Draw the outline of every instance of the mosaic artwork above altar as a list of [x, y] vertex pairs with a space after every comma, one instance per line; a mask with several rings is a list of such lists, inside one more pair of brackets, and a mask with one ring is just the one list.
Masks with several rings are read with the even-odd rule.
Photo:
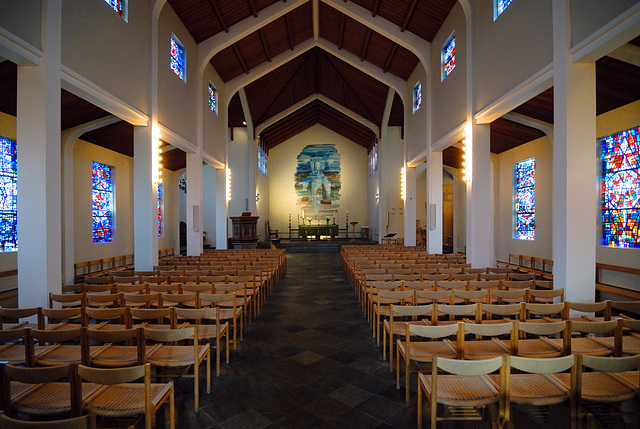
[[340, 155], [333, 144], [317, 144], [306, 146], [297, 157], [297, 166], [294, 179], [294, 185], [297, 197], [297, 205], [302, 211], [302, 217], [311, 218], [315, 221], [328, 220], [333, 224], [338, 211], [341, 186], [341, 176]]

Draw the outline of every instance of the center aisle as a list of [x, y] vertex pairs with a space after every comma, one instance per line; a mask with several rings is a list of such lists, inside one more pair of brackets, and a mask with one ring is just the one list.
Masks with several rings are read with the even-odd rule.
[[[415, 407], [404, 406], [404, 390], [396, 390], [394, 379], [373, 340], [367, 321], [341, 267], [339, 253], [305, 253], [289, 254], [286, 275], [265, 303], [260, 314], [246, 330], [244, 340], [231, 355], [231, 364], [223, 366], [221, 376], [213, 379], [211, 394], [202, 395], [200, 413], [193, 413], [188, 393], [176, 398], [176, 416], [179, 427], [262, 428], [373, 428], [380, 427], [410, 428], [416, 426]], [[178, 390], [188, 389], [188, 381], [177, 386]]]

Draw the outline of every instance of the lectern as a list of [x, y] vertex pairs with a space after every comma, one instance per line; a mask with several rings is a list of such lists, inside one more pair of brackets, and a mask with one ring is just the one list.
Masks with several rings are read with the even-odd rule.
[[256, 248], [258, 240], [257, 231], [257, 221], [260, 216], [251, 216], [251, 212], [245, 212], [240, 216], [231, 217], [233, 228], [233, 234], [231, 241], [233, 248], [239, 249], [250, 248]]

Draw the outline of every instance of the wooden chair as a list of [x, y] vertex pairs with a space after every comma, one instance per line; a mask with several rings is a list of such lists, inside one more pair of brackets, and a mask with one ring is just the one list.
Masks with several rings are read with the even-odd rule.
[[122, 294], [118, 293], [110, 293], [90, 292], [86, 292], [85, 295], [85, 307], [120, 307], [122, 304]]
[[[544, 303], [564, 302], [564, 289], [529, 289], [526, 291], [527, 297], [526, 302], [535, 303], [535, 302]], [[558, 299], [556, 302], [556, 298]]]
[[[457, 339], [457, 348], [458, 352], [457, 359], [479, 360], [492, 358], [510, 353], [510, 337], [512, 333], [513, 325], [510, 321], [505, 323], [487, 324], [465, 323], [458, 324], [459, 328]], [[468, 334], [475, 335], [475, 339], [469, 340], [465, 339]], [[509, 339], [499, 339], [500, 336], [507, 336]], [[485, 341], [483, 337], [490, 337]]]
[[536, 303], [526, 302], [524, 308], [524, 315], [523, 319], [529, 322], [554, 322], [563, 320], [564, 309], [565, 307], [564, 303]]
[[492, 295], [491, 295], [489, 290], [463, 290], [453, 289], [451, 297], [451, 304], [460, 303], [467, 304], [465, 305], [476, 303], [483, 303], [490, 304]]
[[68, 308], [57, 309], [45, 308], [41, 310], [43, 322], [39, 329], [54, 329], [58, 330], [69, 329], [77, 329], [80, 325], [82, 321], [82, 311], [84, 307], [72, 307]]
[[[243, 335], [243, 316], [242, 318], [243, 308], [237, 304], [236, 295], [232, 292], [228, 293], [214, 293], [210, 294], [202, 293], [199, 294], [200, 305], [203, 307], [218, 307], [219, 311], [218, 316], [221, 322], [227, 322], [231, 324], [233, 329], [233, 347], [235, 351], [237, 346], [238, 330], [242, 341]], [[238, 322], [239, 321], [240, 326], [238, 329]]]
[[522, 304], [517, 303], [511, 304], [486, 304], [478, 303], [478, 322], [484, 324], [491, 324], [496, 323], [511, 322], [515, 320], [522, 320], [523, 308]]
[[141, 325], [145, 327], [150, 327], [154, 329], [170, 329], [175, 327], [170, 324], [171, 320], [171, 308], [131, 308], [130, 311], [132, 325]]
[[[455, 324], [460, 321], [464, 320], [477, 321], [479, 317], [479, 309], [482, 304], [477, 303], [473, 304], [459, 304], [457, 305], [436, 303], [434, 310], [436, 314], [432, 320], [432, 324], [437, 325]], [[442, 321], [440, 316], [446, 316]]]
[[[246, 285], [242, 283], [238, 283], [218, 284], [214, 284], [214, 289], [216, 293], [234, 293], [236, 299], [232, 302], [226, 302], [220, 305], [225, 306], [233, 306], [237, 309], [241, 309], [240, 315], [241, 319], [240, 328], [240, 332], [241, 342], [243, 339], [244, 327], [247, 323], [248, 318], [247, 314], [250, 310], [251, 298], [247, 296], [244, 292]], [[202, 299], [203, 294], [199, 295]]]
[[[500, 381], [504, 378], [504, 365], [502, 357], [498, 357], [479, 361], [467, 361], [434, 356], [431, 373], [419, 372], [418, 379], [417, 428], [422, 428], [423, 412], [422, 397], [423, 393], [430, 405], [430, 421], [432, 429], [437, 429], [437, 421], [468, 420], [482, 421], [485, 414], [497, 415], [497, 413], [482, 413], [476, 409], [493, 406], [496, 410], [500, 407], [500, 393], [499, 388], [493, 385], [487, 375], [500, 370]], [[438, 404], [445, 406], [449, 411], [445, 416], [437, 416]], [[475, 413], [451, 411], [455, 408], [474, 409]], [[497, 421], [493, 421], [491, 425], [496, 426]], [[439, 374], [440, 370], [448, 374]]]
[[[580, 321], [570, 321], [571, 330], [580, 334], [580, 337], [572, 337], [569, 345], [569, 353], [598, 356], [607, 356], [616, 353], [616, 350], [622, 349], [620, 345], [622, 333], [622, 319], [598, 322]], [[601, 340], [603, 336], [608, 336], [613, 337], [614, 346], [612, 348], [609, 342]], [[557, 342], [558, 340], [552, 340]]]
[[28, 421], [15, 419], [3, 413], [0, 416], [0, 427], [7, 429], [96, 429], [96, 417], [94, 414], [90, 414], [78, 417], [74, 417], [66, 419], [41, 421]]
[[622, 318], [621, 322], [623, 329], [619, 335], [612, 337], [599, 337], [598, 341], [602, 342], [614, 350], [614, 356], [629, 355], [633, 355], [640, 354], [640, 320]]
[[30, 329], [29, 327], [4, 330], [0, 330], [0, 362], [5, 362], [16, 365], [34, 366], [35, 363], [33, 359], [35, 352], [31, 349], [33, 343], [30, 337]]
[[[16, 329], [28, 327], [33, 328], [39, 328], [43, 322], [41, 311], [41, 307], [23, 308], [6, 308], [0, 307], [0, 330]], [[21, 321], [21, 319], [33, 319], [35, 317], [38, 321], [35, 323], [25, 320]]]
[[[124, 368], [94, 368], [82, 365], [78, 365], [78, 378], [83, 386], [85, 381], [101, 386], [99, 392], [85, 401], [84, 410], [93, 414], [107, 418], [136, 418], [144, 415], [145, 429], [151, 429], [153, 425], [153, 419], [156, 413], [165, 402], [169, 399], [170, 412], [169, 423], [171, 429], [175, 429], [175, 400], [173, 383], [151, 383], [150, 370], [150, 364]], [[133, 381], [143, 379], [143, 383]]]
[[527, 290], [491, 290], [491, 297], [493, 301], [497, 302], [497, 304], [512, 304], [517, 303], [526, 302], [527, 298]]
[[[198, 326], [190, 326], [177, 329], [151, 329], [144, 326], [144, 340], [140, 343], [145, 351], [147, 340], [164, 345], [151, 351], [143, 353], [148, 361], [153, 367], [157, 377], [188, 377], [187, 372], [189, 367], [193, 367], [193, 373], [190, 377], [194, 379], [194, 408], [197, 413], [199, 409], [199, 365], [206, 360], [207, 393], [210, 393], [211, 380], [210, 363], [210, 350], [209, 345], [198, 345]], [[186, 340], [192, 341], [194, 345], [169, 345], [167, 344]]]
[[432, 304], [422, 305], [402, 305], [392, 304], [389, 319], [384, 321], [383, 338], [383, 358], [386, 359], [387, 335], [389, 339], [389, 371], [393, 371], [393, 365], [394, 349], [396, 337], [404, 338], [406, 334], [406, 326], [408, 323], [423, 324], [428, 324], [428, 320], [432, 318], [434, 314]]
[[[455, 358], [457, 354], [456, 344], [447, 338], [456, 336], [458, 332], [458, 328], [457, 324], [435, 326], [407, 324], [406, 326], [405, 341], [397, 339], [396, 356], [396, 388], [400, 390], [400, 376], [401, 356], [404, 361], [405, 375], [405, 400], [408, 404], [410, 400], [410, 383], [411, 365], [412, 361], [420, 369], [422, 365], [431, 363], [434, 356], [451, 358]], [[441, 341], [432, 341], [437, 338]]]
[[159, 292], [151, 292], [146, 294], [135, 293], [122, 293], [122, 306], [129, 308], [145, 308], [149, 309], [154, 308], [159, 308], [163, 306], [162, 298], [162, 294]]
[[[513, 333], [511, 337], [510, 353], [515, 356], [535, 358], [544, 358], [565, 356], [569, 354], [569, 347], [570, 335], [569, 326], [566, 321], [543, 323], [537, 323], [518, 321], [513, 321]], [[548, 336], [561, 334], [562, 343], [549, 340]]]
[[85, 294], [81, 293], [67, 293], [59, 294], [49, 293], [49, 308], [81, 307], [85, 305], [84, 304]]
[[[32, 329], [32, 336], [33, 340], [38, 341], [39, 345], [49, 344], [52, 346], [35, 354], [35, 364], [43, 366], [55, 366], [81, 363], [82, 357], [82, 353], [80, 344], [81, 334], [81, 328], [79, 324], [77, 328], [57, 330], [44, 330]], [[36, 349], [34, 345], [34, 353]]]
[[377, 301], [373, 307], [373, 313], [374, 323], [372, 326], [372, 332], [373, 338], [376, 338], [377, 345], [380, 346], [380, 331], [381, 323], [390, 318], [391, 314], [391, 307], [393, 304], [404, 305], [412, 305], [414, 302], [414, 290], [380, 290], [377, 295]]
[[[503, 357], [507, 363], [504, 372], [504, 401], [501, 416], [504, 423], [509, 424], [511, 420], [510, 410], [511, 404], [530, 406], [548, 406], [570, 401], [571, 428], [575, 429], [577, 418], [577, 403], [576, 399], [577, 383], [577, 368], [575, 354], [562, 357], [540, 359], [505, 355]], [[564, 384], [556, 375], [571, 370], [568, 385]], [[512, 373], [513, 369], [518, 370], [518, 373]], [[494, 376], [494, 384], [498, 383]]]
[[365, 298], [367, 305], [366, 316], [375, 334], [375, 320], [374, 307], [378, 299], [377, 297], [379, 292], [384, 290], [388, 291], [395, 290], [402, 290], [402, 281], [370, 281], [368, 283]]
[[[82, 364], [89, 366], [95, 366], [102, 367], [117, 368], [144, 364], [145, 357], [141, 353], [141, 348], [134, 344], [134, 339], [138, 344], [142, 338], [141, 327], [128, 329], [113, 330], [91, 329], [84, 327], [82, 329]], [[100, 344], [91, 348], [90, 342]]]

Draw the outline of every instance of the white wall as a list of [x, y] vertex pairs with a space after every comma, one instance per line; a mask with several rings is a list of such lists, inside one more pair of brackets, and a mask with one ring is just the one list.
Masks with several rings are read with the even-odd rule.
[[416, 220], [420, 221], [420, 227], [425, 229], [426, 225], [426, 205], [427, 183], [427, 166], [426, 162], [422, 162], [416, 166]]
[[[249, 167], [250, 163], [249, 154], [249, 147], [253, 142], [247, 132], [247, 128], [241, 127], [233, 129], [233, 141], [230, 140], [228, 148], [229, 152], [229, 166], [232, 174], [231, 181], [232, 197], [229, 203], [229, 217], [239, 216], [244, 212], [248, 210], [248, 198], [253, 198], [255, 202], [255, 194], [250, 195], [249, 188]], [[229, 219], [229, 226], [231, 224]]]
[[319, 125], [312, 127], [270, 150], [269, 157], [269, 217], [272, 229], [288, 231], [288, 217], [290, 211], [292, 218], [292, 228], [298, 228], [298, 215], [302, 216], [302, 209], [296, 205], [297, 198], [294, 187], [294, 177], [297, 165], [297, 156], [308, 144], [334, 144], [340, 155], [341, 169], [341, 187], [337, 219], [341, 228], [345, 228], [347, 210], [349, 214], [349, 222], [354, 221], [359, 222], [359, 226], [364, 224], [368, 221], [366, 196], [367, 192], [368, 161], [366, 149]]
[[[35, 48], [42, 49], [41, 36], [41, 22], [42, 0], [22, 0], [20, 1], [4, 1], [0, 2], [0, 27], [5, 29], [17, 36], [21, 39], [30, 44]], [[0, 47], [0, 56], [2, 52], [2, 47]]]
[[[215, 226], [216, 222], [216, 199], [216, 169], [208, 164], [203, 166], [203, 200], [202, 211], [203, 231], [207, 231], [207, 241], [211, 246], [215, 246], [216, 240], [216, 230]], [[181, 193], [184, 195], [183, 191], [178, 191]], [[184, 220], [186, 223], [186, 214]]]
[[404, 238], [404, 203], [401, 198], [401, 169], [404, 164], [403, 142], [401, 138], [401, 131], [400, 127], [388, 127], [386, 137], [380, 144], [380, 157], [379, 159], [381, 171], [381, 198], [382, 208], [381, 212], [382, 224], [385, 225], [388, 218], [389, 223], [387, 228], [379, 233], [382, 237], [389, 233], [396, 233], [395, 238]]
[[636, 6], [638, 2], [637, 0], [614, 0], [596, 1], [570, 0], [571, 16], [572, 46], [576, 45], [604, 26], [631, 7]]
[[[209, 155], [219, 161], [224, 162], [226, 153], [226, 146], [225, 137], [228, 130], [224, 112], [227, 110], [229, 100], [225, 92], [225, 87], [222, 80], [209, 63], [205, 69], [203, 81], [203, 112], [203, 152]], [[208, 87], [210, 81], [217, 90], [218, 100], [218, 115], [214, 114], [210, 109], [208, 105]]]
[[[428, 121], [428, 105], [429, 103], [427, 95], [429, 84], [426, 73], [422, 65], [419, 62], [414, 71], [407, 82], [406, 97], [407, 103], [404, 104], [404, 112], [405, 116], [404, 121], [404, 142], [406, 146], [406, 159], [411, 160], [423, 153], [427, 149]], [[422, 84], [422, 107], [413, 113], [413, 89], [419, 80]]]

